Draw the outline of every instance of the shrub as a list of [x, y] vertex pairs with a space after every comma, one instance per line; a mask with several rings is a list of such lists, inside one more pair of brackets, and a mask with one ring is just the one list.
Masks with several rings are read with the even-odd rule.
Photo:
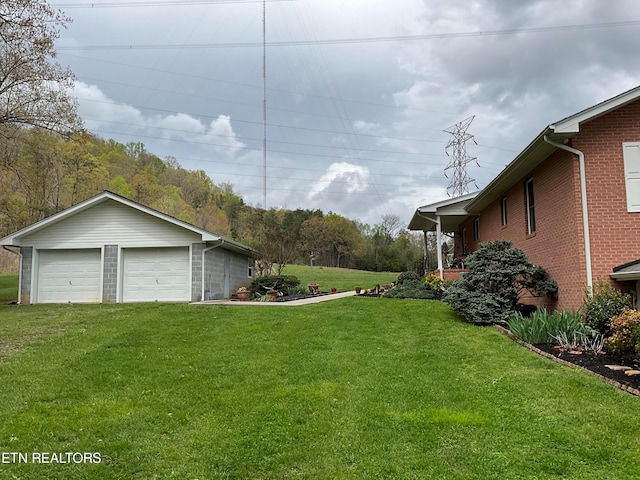
[[509, 330], [513, 333], [516, 338], [531, 344], [550, 343], [554, 343], [561, 334], [565, 335], [569, 338], [573, 337], [576, 333], [588, 335], [592, 333], [591, 329], [582, 323], [580, 313], [563, 310], [551, 313], [543, 308], [538, 308], [531, 315], [527, 317], [518, 312], [512, 315], [509, 319], [507, 323]]
[[417, 273], [408, 271], [409, 272], [404, 272], [399, 275], [396, 284], [400, 285], [408, 281], [412, 281], [411, 282], [415, 281], [420, 282], [421, 278]]
[[435, 292], [426, 286], [420, 281], [413, 280], [411, 281], [406, 281], [385, 292], [383, 295], [386, 298], [420, 299], [435, 299]]
[[616, 289], [612, 288], [609, 282], [603, 279], [599, 279], [593, 287], [593, 293], [585, 288], [585, 301], [581, 309], [585, 323], [605, 336], [609, 336], [609, 321], [614, 317], [621, 314], [625, 309], [633, 307], [630, 296]]
[[515, 313], [518, 299], [522, 291], [526, 290], [535, 295], [557, 298], [557, 283], [551, 279], [543, 268], [531, 264], [522, 250], [511, 246], [510, 241], [496, 240], [481, 244], [480, 249], [468, 256], [465, 264], [472, 270], [461, 275], [460, 279], [451, 286], [444, 296], [444, 300], [468, 322], [480, 324], [506, 323], [510, 316]]
[[438, 275], [433, 274], [429, 274], [424, 278], [424, 282], [426, 286], [435, 291], [443, 290], [445, 286], [445, 281], [441, 279]]
[[625, 309], [622, 313], [612, 318], [609, 327], [611, 335], [606, 341], [606, 346], [611, 352], [626, 355], [640, 356], [640, 312], [632, 309]]
[[275, 275], [273, 276], [264, 276], [256, 278], [252, 283], [251, 288], [252, 291], [259, 295], [263, 295], [271, 289], [286, 292], [291, 288], [300, 285], [300, 280], [294, 276]]

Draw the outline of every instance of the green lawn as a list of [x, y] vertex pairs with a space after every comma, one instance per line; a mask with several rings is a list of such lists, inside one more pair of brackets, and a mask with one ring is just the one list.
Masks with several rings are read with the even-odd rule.
[[17, 301], [18, 297], [18, 274], [14, 274], [0, 273], [0, 303], [5, 303]]
[[399, 272], [371, 272], [349, 269], [321, 267], [315, 267], [295, 265], [287, 265], [283, 271], [283, 275], [292, 275], [298, 277], [303, 285], [307, 285], [310, 283], [319, 283], [321, 291], [328, 291], [332, 288], [336, 288], [340, 291], [345, 291], [352, 290], [356, 287], [367, 288], [373, 288], [377, 284], [381, 285], [394, 282], [398, 279]]
[[579, 371], [560, 366], [517, 345], [491, 328], [479, 328], [460, 322], [446, 305], [436, 302], [353, 297], [304, 307], [149, 305], [0, 306], [0, 453], [23, 452], [31, 459], [32, 452], [99, 452], [101, 464], [24, 464], [0, 462], [0, 478], [43, 479], [389, 479], [636, 479], [640, 470], [640, 400]]

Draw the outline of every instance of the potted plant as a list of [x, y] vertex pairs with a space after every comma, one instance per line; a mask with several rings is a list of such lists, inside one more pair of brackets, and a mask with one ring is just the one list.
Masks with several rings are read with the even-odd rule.
[[236, 295], [239, 300], [247, 300], [249, 299], [250, 291], [245, 287], [241, 287], [237, 290]]
[[362, 288], [360, 287], [355, 287], [355, 289], [356, 295], [360, 295], [360, 294], [362, 290]]
[[311, 283], [307, 285], [311, 294], [318, 294], [319, 292], [319, 285], [316, 283]]

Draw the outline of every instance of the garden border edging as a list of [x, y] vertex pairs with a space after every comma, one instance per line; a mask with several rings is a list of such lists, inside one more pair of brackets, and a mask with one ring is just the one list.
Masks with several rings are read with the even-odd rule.
[[516, 338], [511, 331], [506, 328], [499, 325], [495, 325], [498, 331], [517, 343], [542, 356], [550, 359], [557, 363], [584, 371], [602, 380], [611, 385], [638, 397], [640, 397], [640, 390], [628, 386], [616, 381], [603, 376], [597, 373], [580, 366], [564, 360], [545, 352], [530, 344]]

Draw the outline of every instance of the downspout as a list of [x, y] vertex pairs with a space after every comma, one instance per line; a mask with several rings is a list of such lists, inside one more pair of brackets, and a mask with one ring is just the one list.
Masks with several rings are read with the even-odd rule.
[[201, 286], [201, 301], [205, 301], [205, 252], [212, 250], [221, 246], [225, 243], [225, 239], [220, 239], [218, 244], [203, 249], [202, 254], [202, 263]]
[[[416, 209], [416, 214], [420, 217], [436, 224], [437, 257], [439, 274], [440, 278], [442, 279], [444, 278], [443, 271], [443, 261], [441, 247], [441, 237], [442, 237], [440, 216], [436, 214], [436, 219], [434, 220], [431, 218], [421, 215], [420, 211]], [[425, 236], [425, 252], [427, 251], [426, 240]]]
[[23, 259], [22, 255], [19, 250], [18, 252], [12, 250], [6, 246], [3, 246], [3, 249], [18, 256], [19, 258], [19, 270], [18, 293], [17, 304], [20, 305], [21, 303], [22, 279], [22, 263]]
[[544, 135], [544, 141], [549, 144], [578, 156], [579, 160], [580, 180], [582, 211], [582, 216], [584, 236], [585, 259], [587, 282], [587, 287], [591, 293], [593, 286], [591, 255], [591, 250], [588, 217], [588, 210], [586, 186], [585, 161], [583, 152], [578, 150], [556, 142], [549, 139], [547, 135]]

